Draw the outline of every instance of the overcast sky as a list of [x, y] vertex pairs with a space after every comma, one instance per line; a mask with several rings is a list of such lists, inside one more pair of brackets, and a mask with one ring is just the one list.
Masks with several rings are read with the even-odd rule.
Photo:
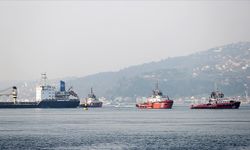
[[125, 1], [119, 0], [108, 1], [102, 0], [86, 1], [73, 1], [61, 0], [51, 1], [6, 1], [0, 0], [0, 68], [1, 70], [0, 81], [7, 80], [28, 80], [39, 79], [42, 72], [47, 72], [49, 78], [56, 78], [72, 76], [80, 77], [95, 73], [106, 71], [116, 71], [122, 68], [147, 62], [156, 61], [170, 57], [184, 55], [221, 45], [241, 41], [250, 41], [250, 1], [227, 1], [223, 0], [217, 1], [159, 1], [149, 0], [145, 1], [141, 0], [134, 1], [130, 0]]

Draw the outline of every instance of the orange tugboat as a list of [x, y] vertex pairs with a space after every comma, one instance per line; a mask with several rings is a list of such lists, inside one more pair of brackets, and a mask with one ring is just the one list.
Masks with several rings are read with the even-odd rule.
[[238, 109], [240, 107], [240, 103], [242, 102], [238, 101], [234, 100], [236, 99], [230, 98], [224, 98], [224, 94], [221, 92], [217, 90], [212, 92], [208, 103], [204, 104], [191, 105], [190, 109]]
[[158, 87], [158, 82], [156, 85], [156, 89], [153, 90], [153, 95], [148, 98], [147, 101], [148, 102], [140, 103], [136, 104], [136, 107], [143, 109], [171, 109], [173, 104], [173, 100], [170, 100], [168, 96], [164, 96], [162, 92], [160, 91]]

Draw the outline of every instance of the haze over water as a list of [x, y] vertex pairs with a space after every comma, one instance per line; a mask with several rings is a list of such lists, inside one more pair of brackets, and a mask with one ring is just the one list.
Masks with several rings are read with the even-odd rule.
[[0, 67], [1, 71], [0, 81], [23, 80], [36, 80], [41, 72], [48, 72], [50, 79], [75, 76], [81, 77], [101, 72], [112, 71], [116, 71], [131, 66], [153, 61], [159, 61], [168, 57], [181, 56], [208, 49], [213, 47], [240, 41], [250, 41], [250, 34], [249, 30], [250, 22], [250, 1], [244, 0], [226, 0], [212, 1], [204, 0], [200, 1], [192, 0], [96, 0], [50, 0], [0, 0]]
[[1, 132], [0, 137], [0, 149], [226, 149], [250, 149], [250, 105], [242, 105], [239, 110], [191, 110], [185, 106], [174, 106], [172, 110], [141, 110], [134, 108], [111, 108], [105, 107], [101, 109], [90, 109], [87, 111], [80, 109], [0, 109], [0, 128]]

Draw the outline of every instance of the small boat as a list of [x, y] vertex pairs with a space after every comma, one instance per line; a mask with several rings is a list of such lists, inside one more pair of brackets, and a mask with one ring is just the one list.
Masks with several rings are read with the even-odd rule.
[[224, 94], [221, 91], [217, 90], [212, 92], [210, 97], [208, 103], [202, 104], [197, 104], [191, 105], [190, 109], [238, 109], [240, 107], [240, 103], [242, 102], [236, 100], [233, 98], [224, 98]]
[[136, 107], [143, 109], [171, 109], [173, 104], [173, 100], [170, 100], [168, 96], [163, 95], [163, 93], [159, 90], [158, 86], [158, 82], [156, 85], [156, 89], [153, 90], [153, 95], [148, 98], [147, 101], [148, 102], [140, 103], [136, 104]]

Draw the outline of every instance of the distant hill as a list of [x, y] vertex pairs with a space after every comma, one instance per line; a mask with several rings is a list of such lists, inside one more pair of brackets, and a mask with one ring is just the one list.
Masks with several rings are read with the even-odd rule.
[[[104, 72], [80, 78], [65, 78], [67, 86], [72, 85], [77, 93], [82, 97], [85, 97], [89, 92], [91, 87], [93, 87], [96, 95], [100, 97], [103, 96], [112, 99], [116, 97], [130, 97], [134, 98], [138, 96], [147, 96], [151, 94], [151, 91], [154, 87], [157, 80], [159, 81], [159, 85], [164, 94], [170, 95], [168, 97], [174, 98], [190, 96], [208, 96], [213, 89], [215, 84], [216, 84], [219, 89], [223, 90], [226, 96], [244, 95], [245, 85], [250, 85], [250, 42], [239, 42], [209, 49], [201, 52], [186, 56], [170, 58], [156, 62], [152, 62], [126, 68], [116, 72]], [[35, 98], [35, 86], [36, 82], [19, 83], [17, 86], [20, 88], [20, 97]], [[57, 79], [56, 81], [52, 81], [55, 86], [57, 83]]]
[[244, 84], [250, 85], [250, 42], [239, 42], [209, 49], [201, 52], [186, 56], [170, 58], [157, 62], [146, 63], [141, 65], [126, 68], [117, 72], [106, 72], [72, 80], [70, 82], [81, 96], [86, 95], [89, 91], [90, 87], [93, 87], [97, 95], [111, 98], [119, 96], [125, 97], [146, 96], [150, 95], [153, 87], [158, 79], [160, 87], [164, 93], [175, 98], [196, 95], [208, 96], [213, 89], [215, 84], [228, 96], [239, 95], [243, 95], [245, 88]]

